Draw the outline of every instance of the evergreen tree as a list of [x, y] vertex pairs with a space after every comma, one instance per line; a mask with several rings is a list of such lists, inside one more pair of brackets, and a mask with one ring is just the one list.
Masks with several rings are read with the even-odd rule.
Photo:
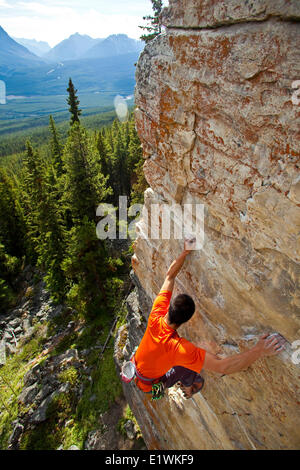
[[69, 81], [69, 85], [67, 89], [69, 96], [67, 100], [67, 102], [69, 106], [69, 110], [71, 114], [71, 118], [70, 122], [71, 126], [76, 122], [80, 123], [79, 117], [81, 114], [81, 110], [79, 109], [79, 105], [80, 101], [76, 95], [77, 91], [74, 86], [72, 81], [70, 77]]
[[109, 176], [111, 172], [111, 162], [109, 158], [108, 157], [103, 133], [100, 131], [97, 136], [96, 139], [96, 143], [99, 154], [101, 169], [104, 176]]
[[121, 133], [119, 128], [114, 139], [114, 148], [112, 156], [113, 172], [114, 190], [115, 204], [118, 205], [119, 195], [129, 195], [129, 185], [127, 168], [126, 161], [127, 156], [123, 144]]
[[21, 184], [22, 200], [21, 202], [25, 219], [26, 230], [28, 241], [27, 250], [28, 258], [31, 263], [35, 264], [37, 260], [37, 248], [39, 241], [39, 227], [37, 222], [38, 218], [38, 208], [43, 196], [42, 186], [43, 174], [43, 164], [39, 152], [35, 152], [29, 140], [26, 143], [26, 154], [23, 161], [23, 169], [21, 177]]
[[135, 166], [140, 160], [143, 160], [142, 155], [143, 157], [143, 153], [141, 143], [135, 127], [135, 121], [133, 116], [129, 122], [129, 134], [128, 157], [128, 166], [131, 170], [131, 173]]
[[115, 296], [123, 282], [116, 277], [116, 269], [123, 264], [119, 258], [113, 259], [108, 256], [104, 241], [99, 240], [96, 235], [95, 227], [95, 223], [90, 221], [85, 215], [80, 225], [76, 225], [70, 230], [67, 246], [67, 255], [64, 261], [63, 266], [66, 275], [69, 280], [71, 287], [67, 295], [67, 299], [70, 305], [85, 315], [94, 315], [105, 314], [114, 301]]
[[22, 210], [19, 202], [17, 190], [14, 184], [14, 181], [3, 168], [0, 168], [0, 315], [7, 309], [14, 305], [16, 297], [16, 289], [15, 280], [21, 269], [25, 253], [25, 239], [24, 220]]
[[59, 203], [58, 204], [55, 188], [55, 176], [53, 168], [51, 166], [46, 170], [42, 162], [39, 152], [34, 151], [29, 141], [27, 143], [27, 153], [24, 162], [24, 186], [27, 228], [31, 241], [31, 256], [42, 269], [46, 271], [45, 281], [53, 296], [56, 300], [60, 300], [64, 293], [65, 288], [64, 275], [61, 265], [64, 257], [65, 231]]
[[0, 240], [5, 246], [8, 253], [13, 256], [19, 257], [19, 258], [23, 256], [25, 252], [24, 239], [25, 235], [24, 230], [24, 221], [21, 207], [17, 198], [17, 192], [13, 185], [12, 181], [5, 170], [0, 167]]
[[57, 191], [56, 173], [51, 165], [46, 172], [44, 180], [44, 199], [41, 204], [39, 216], [41, 226], [40, 231], [41, 231], [40, 242], [38, 248], [39, 257], [38, 262], [46, 271], [45, 281], [53, 296], [57, 300], [62, 300], [66, 290], [65, 274], [62, 268], [62, 263], [64, 259], [65, 255], [66, 228], [61, 206]]
[[50, 145], [53, 164], [56, 170], [57, 177], [60, 177], [63, 171], [62, 154], [63, 149], [60, 143], [58, 135], [53, 117], [50, 114], [49, 124], [51, 135]]
[[111, 189], [107, 187], [107, 178], [104, 177], [101, 171], [97, 148], [94, 142], [89, 139], [86, 131], [76, 122], [72, 127], [65, 147], [63, 157], [65, 169], [65, 173], [62, 178], [63, 190], [63, 202], [66, 208], [71, 211], [73, 223], [78, 224], [86, 215], [90, 221], [96, 220], [96, 208], [102, 202], [106, 201], [107, 196], [111, 193]]
[[154, 15], [153, 16], [149, 15], [143, 17], [143, 20], [150, 22], [150, 25], [146, 26], [140, 26], [138, 27], [144, 30], [145, 30], [149, 33], [148, 34], [144, 34], [139, 38], [142, 40], [146, 42], [147, 43], [153, 39], [159, 34], [161, 33], [161, 26], [159, 16], [162, 10], [163, 6], [163, 1], [161, 0], [151, 0], [152, 5], [152, 9], [154, 13]]
[[131, 203], [144, 203], [144, 192], [147, 188], [148, 184], [145, 178], [143, 170], [144, 161], [143, 156], [143, 152], [140, 140], [136, 130], [135, 123], [134, 115], [132, 113], [129, 123], [129, 137], [130, 137], [128, 149], [128, 166], [131, 170], [130, 173], [131, 177], [130, 181], [131, 193]]
[[145, 178], [143, 167], [144, 162], [142, 158], [141, 160], [140, 160], [136, 163], [134, 171], [134, 175], [132, 179], [136, 181], [132, 183], [131, 200], [131, 204], [139, 203], [142, 204], [144, 203], [144, 193], [148, 186], [148, 184]]
[[11, 256], [6, 253], [4, 245], [0, 242], [0, 315], [5, 312], [4, 310], [12, 306], [15, 298], [14, 288], [13, 287], [14, 281], [19, 272], [21, 262], [18, 258]]
[[[142, 148], [135, 127], [134, 118], [132, 114], [130, 120], [124, 123], [115, 120], [113, 124], [97, 132], [89, 134], [76, 119], [72, 123], [66, 144], [62, 145], [52, 116], [50, 116], [49, 126], [51, 135], [49, 143], [51, 151], [46, 154], [48, 148], [36, 150], [27, 142], [23, 166], [14, 165], [14, 174], [10, 176], [6, 172], [0, 169], [0, 301], [7, 299], [5, 306], [11, 305], [15, 296], [14, 281], [26, 253], [26, 261], [39, 266], [45, 273], [46, 284], [55, 300], [66, 299], [68, 304], [85, 313], [96, 313], [103, 308], [103, 314], [114, 301], [116, 293], [122, 284], [118, 276], [122, 262], [117, 258], [110, 258], [108, 248], [110, 246], [96, 237], [96, 208], [102, 202], [111, 202], [118, 206], [120, 195], [131, 196], [133, 202], [142, 202], [143, 193], [147, 186], [143, 172]], [[75, 98], [77, 109], [79, 105], [72, 82], [70, 84]], [[16, 233], [21, 233], [20, 237], [16, 237]]]
[[129, 134], [130, 125], [129, 120], [121, 124], [121, 130], [123, 145], [126, 152], [127, 153], [128, 153], [128, 149], [130, 142], [130, 132]]

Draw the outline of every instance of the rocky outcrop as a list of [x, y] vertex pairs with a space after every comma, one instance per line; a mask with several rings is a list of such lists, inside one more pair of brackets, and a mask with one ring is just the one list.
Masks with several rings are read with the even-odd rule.
[[[300, 339], [300, 170], [300, 108], [292, 102], [293, 82], [300, 79], [299, 61], [300, 39], [300, 6], [298, 1], [265, 0], [217, 2], [213, 0], [171, 0], [162, 17], [166, 31], [146, 45], [137, 65], [136, 78], [136, 121], [145, 159], [144, 172], [150, 187], [145, 194], [144, 216], [138, 225], [132, 264], [137, 287], [134, 299], [130, 296], [128, 326], [120, 332], [116, 355], [120, 364], [137, 344], [142, 336], [151, 305], [162, 284], [167, 268], [183, 247], [183, 240], [154, 238], [147, 232], [152, 222], [147, 216], [153, 204], [170, 207], [176, 203], [182, 208], [187, 204], [204, 204], [205, 239], [203, 249], [190, 254], [176, 282], [173, 296], [183, 291], [195, 298], [196, 314], [179, 332], [193, 342], [210, 341], [225, 355], [244, 351], [264, 332], [279, 331], [290, 344]], [[278, 356], [258, 361], [246, 371], [228, 376], [205, 373], [206, 383], [202, 393], [186, 401], [175, 388], [164, 399], [154, 403], [130, 384], [124, 387], [127, 398], [137, 418], [149, 449], [292, 449], [300, 446], [299, 379], [299, 366], [291, 361], [292, 348], [288, 347], [287, 351]], [[161, 217], [154, 222], [161, 226]]]
[[[145, 448], [141, 433], [136, 422], [133, 418], [123, 395], [118, 396], [107, 411], [98, 414], [96, 423], [88, 414], [86, 421], [89, 431], [84, 438], [84, 442], [66, 443], [65, 436], [73, 433], [74, 428], [79, 429], [82, 425], [76, 411], [78, 407], [99, 409], [99, 388], [102, 384], [98, 374], [96, 391], [94, 386], [96, 373], [106, 348], [110, 348], [108, 341], [113, 333], [113, 326], [104, 344], [98, 324], [93, 342], [90, 322], [82, 319], [75, 311], [63, 304], [57, 305], [51, 300], [41, 273], [29, 266], [23, 270], [19, 280], [20, 290], [18, 304], [10, 311], [0, 316], [0, 366], [1, 370], [0, 413], [4, 412], [4, 423], [8, 432], [5, 448], [12, 450], [39, 448], [78, 450], [81, 448], [87, 450], [132, 450]], [[16, 381], [11, 377], [16, 368], [22, 372]], [[38, 343], [39, 347], [34, 354], [32, 350]], [[104, 383], [109, 379], [107, 369]], [[5, 421], [6, 413], [10, 417]], [[3, 433], [1, 437], [3, 444]]]
[[[13, 424], [13, 431], [9, 440], [9, 449], [19, 449], [20, 439], [24, 432], [31, 430], [49, 418], [49, 409], [54, 399], [71, 392], [78, 400], [83, 394], [82, 378], [88, 373], [88, 368], [83, 359], [79, 357], [77, 349], [70, 349], [59, 355], [47, 358], [43, 364], [36, 364], [24, 375], [24, 387], [18, 398], [19, 411], [17, 419]], [[78, 375], [78, 379], [75, 383], [71, 383], [62, 379], [62, 373], [71, 368], [76, 368]]]
[[34, 325], [38, 323], [43, 324], [59, 315], [63, 309], [63, 305], [56, 305], [50, 298], [50, 294], [47, 290], [44, 280], [40, 280], [34, 284], [33, 280], [34, 275], [42, 277], [41, 273], [34, 270], [31, 266], [27, 266], [21, 275], [19, 280], [22, 284], [24, 295], [17, 306], [13, 309], [5, 314], [1, 312], [0, 317], [0, 364], [5, 363], [6, 357], [15, 353], [19, 345], [28, 341], [34, 334], [35, 330]]

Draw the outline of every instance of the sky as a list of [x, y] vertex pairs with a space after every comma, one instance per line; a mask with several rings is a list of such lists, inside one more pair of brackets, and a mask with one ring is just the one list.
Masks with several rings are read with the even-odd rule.
[[[34, 1], [28, 0], [0, 0], [0, 24], [11, 37], [34, 39], [41, 41], [47, 41], [51, 47], [75, 33], [86, 34], [94, 38], [104, 38], [111, 34], [123, 33], [132, 38], [138, 39], [144, 32], [137, 26], [146, 24], [143, 20], [143, 16], [153, 13], [151, 0], [38, 0]], [[168, 0], [164, 0], [164, 6], [168, 6]]]

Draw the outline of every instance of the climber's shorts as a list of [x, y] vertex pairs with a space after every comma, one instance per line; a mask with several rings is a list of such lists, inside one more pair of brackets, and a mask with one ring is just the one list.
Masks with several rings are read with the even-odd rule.
[[186, 368], [182, 366], [176, 366], [167, 371], [165, 375], [159, 379], [163, 382], [165, 388], [169, 388], [176, 384], [177, 382], [181, 382], [182, 385], [187, 387], [191, 386], [194, 382], [200, 382], [203, 380], [199, 373]]

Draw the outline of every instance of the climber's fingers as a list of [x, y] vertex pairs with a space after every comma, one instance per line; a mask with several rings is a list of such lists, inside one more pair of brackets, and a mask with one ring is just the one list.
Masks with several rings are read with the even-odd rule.
[[188, 237], [190, 238], [186, 238], [184, 242], [184, 249], [187, 251], [191, 251], [195, 249], [196, 245], [196, 238], [194, 237]]
[[275, 335], [273, 336], [268, 338], [268, 337], [264, 339], [264, 347], [267, 351], [268, 349], [268, 355], [273, 355], [278, 354], [283, 348], [284, 350], [284, 339], [279, 336]]

